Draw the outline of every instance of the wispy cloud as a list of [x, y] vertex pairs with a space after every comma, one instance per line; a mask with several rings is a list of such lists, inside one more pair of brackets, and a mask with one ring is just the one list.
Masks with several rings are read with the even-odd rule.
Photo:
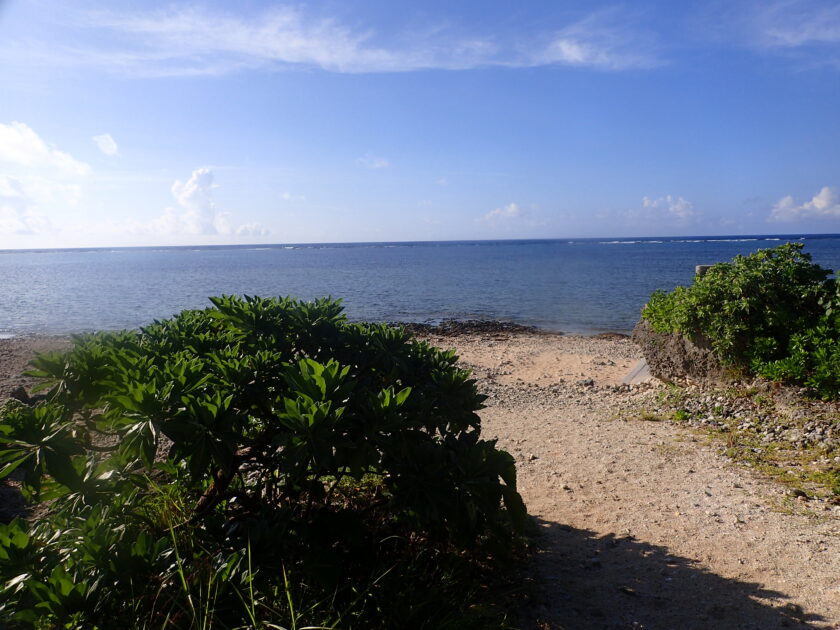
[[94, 142], [102, 153], [108, 156], [116, 156], [120, 153], [116, 142], [109, 133], [98, 135], [93, 137]]
[[784, 0], [757, 4], [754, 10], [752, 22], [756, 38], [755, 43], [770, 48], [795, 48], [817, 44], [840, 44], [840, 4], [818, 0]]
[[223, 74], [245, 69], [282, 70], [297, 68], [317, 68], [328, 72], [351, 73], [407, 72], [421, 70], [461, 70], [488, 66], [521, 67], [562, 65], [611, 70], [652, 67], [660, 63], [650, 34], [637, 30], [635, 17], [616, 9], [594, 13], [543, 30], [506, 36], [495, 33], [464, 33], [468, 28], [430, 28], [397, 33], [349, 25], [336, 18], [319, 16], [298, 7], [280, 6], [244, 16], [218, 10], [193, 7], [139, 13], [99, 12], [75, 19], [79, 43], [58, 50], [29, 45], [26, 60], [97, 67], [121, 74], [155, 76]]
[[576, 22], [558, 30], [541, 50], [531, 52], [528, 65], [562, 65], [588, 67], [610, 70], [623, 70], [635, 68], [648, 68], [661, 65], [662, 61], [656, 53], [652, 36], [643, 37], [640, 33], [627, 27], [627, 16], [616, 9], [610, 9], [592, 14]]
[[522, 211], [518, 204], [512, 202], [504, 206], [494, 209], [480, 217], [479, 221], [494, 225], [504, 221], [508, 221], [522, 217]]
[[642, 233], [652, 230], [656, 232], [662, 229], [684, 228], [699, 224], [703, 218], [702, 213], [696, 209], [693, 203], [684, 197], [677, 195], [668, 194], [656, 197], [644, 196], [641, 201], [641, 206], [625, 210], [605, 211], [599, 217], [602, 222], [608, 223], [613, 222], [624, 225], [635, 233]]
[[667, 195], [658, 198], [642, 197], [643, 208], [648, 209], [656, 209], [661, 211], [666, 215], [670, 217], [685, 221], [693, 217], [696, 213], [691, 202], [680, 196]]
[[798, 205], [793, 197], [789, 195], [782, 198], [773, 206], [768, 220], [774, 222], [790, 222], [809, 218], [828, 219], [840, 219], [840, 196], [834, 188], [824, 186], [811, 200]]
[[365, 168], [376, 170], [386, 168], [390, 166], [390, 162], [385, 158], [368, 153], [356, 160], [357, 164]]
[[747, 48], [759, 53], [784, 58], [802, 67], [833, 66], [840, 69], [840, 4], [834, 0], [746, 0], [740, 3], [713, 2], [705, 13], [706, 17], [703, 23], [703, 33], [719, 44]]

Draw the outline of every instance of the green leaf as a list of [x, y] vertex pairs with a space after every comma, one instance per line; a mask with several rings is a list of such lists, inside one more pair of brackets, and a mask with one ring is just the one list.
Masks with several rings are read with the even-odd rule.
[[79, 485], [81, 480], [73, 464], [71, 457], [63, 453], [48, 449], [44, 449], [43, 454], [47, 471], [55, 480], [69, 488], [76, 489]]

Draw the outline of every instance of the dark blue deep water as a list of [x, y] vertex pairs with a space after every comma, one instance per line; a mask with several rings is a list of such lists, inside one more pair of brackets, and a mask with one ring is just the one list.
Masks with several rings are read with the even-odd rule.
[[307, 299], [328, 295], [343, 298], [348, 317], [358, 320], [435, 322], [445, 318], [506, 320], [564, 332], [629, 331], [637, 321], [641, 307], [655, 288], [669, 290], [692, 281], [695, 265], [715, 263], [790, 240], [802, 240], [816, 263], [833, 270], [840, 269], [840, 235], [796, 236], [451, 242], [98, 249], [0, 252], [0, 336], [75, 332], [96, 329], [134, 328], [185, 309], [209, 306], [208, 296], [223, 294], [292, 295]]

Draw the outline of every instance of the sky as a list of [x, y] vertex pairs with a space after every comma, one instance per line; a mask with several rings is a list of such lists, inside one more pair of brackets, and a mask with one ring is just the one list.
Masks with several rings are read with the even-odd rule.
[[603, 237], [840, 232], [840, 3], [821, 0], [575, 1], [464, 2], [381, 0], [298, 2], [169, 2], [0, 0], [0, 249], [110, 246]]

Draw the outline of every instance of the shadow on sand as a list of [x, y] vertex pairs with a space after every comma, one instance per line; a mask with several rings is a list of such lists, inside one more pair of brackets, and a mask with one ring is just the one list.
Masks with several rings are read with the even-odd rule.
[[808, 613], [781, 593], [764, 589], [762, 585], [721, 577], [706, 570], [697, 561], [671, 554], [667, 548], [638, 541], [632, 537], [599, 536], [594, 532], [536, 519], [540, 532], [537, 542], [537, 581], [546, 590], [538, 595], [523, 627], [533, 629], [594, 630], [598, 629], [693, 630], [773, 630], [777, 628], [826, 628], [829, 620]]

